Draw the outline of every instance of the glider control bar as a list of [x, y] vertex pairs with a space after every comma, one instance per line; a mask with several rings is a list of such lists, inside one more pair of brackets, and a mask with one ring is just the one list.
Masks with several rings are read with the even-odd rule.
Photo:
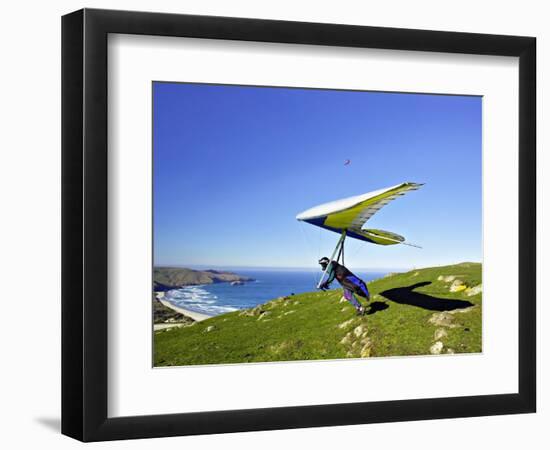
[[329, 263], [324, 271], [322, 276], [317, 286], [319, 289], [323, 282], [327, 272], [330, 266], [330, 261], [331, 263], [334, 259], [334, 258], [339, 250], [344, 244], [345, 239], [347, 230], [343, 230], [340, 238], [333, 252]]

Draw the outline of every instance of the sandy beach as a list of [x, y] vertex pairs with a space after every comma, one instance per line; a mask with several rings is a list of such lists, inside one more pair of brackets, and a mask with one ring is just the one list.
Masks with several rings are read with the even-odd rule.
[[211, 316], [201, 313], [194, 312], [174, 305], [168, 301], [164, 299], [164, 292], [160, 292], [156, 294], [157, 299], [165, 306], [177, 312], [193, 319], [198, 322], [205, 320], [211, 317]]

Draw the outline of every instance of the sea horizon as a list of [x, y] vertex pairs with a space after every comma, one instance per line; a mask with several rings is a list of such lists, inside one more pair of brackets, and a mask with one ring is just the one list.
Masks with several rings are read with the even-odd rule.
[[[235, 266], [225, 265], [181, 264], [154, 264], [152, 268], [182, 268], [201, 271], [202, 270], [236, 271], [241, 270], [266, 271], [295, 271], [316, 272], [320, 272], [320, 267], [314, 267], [272, 266]], [[413, 270], [417, 267], [411, 267], [407, 268], [403, 267], [397, 268], [375, 267], [355, 267], [349, 270], [368, 272], [400, 272]]]

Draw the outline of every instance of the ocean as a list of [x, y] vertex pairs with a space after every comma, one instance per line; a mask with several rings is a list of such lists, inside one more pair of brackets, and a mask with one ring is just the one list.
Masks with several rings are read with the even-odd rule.
[[[165, 293], [165, 298], [175, 305], [195, 312], [207, 314], [213, 316], [237, 310], [249, 308], [273, 299], [283, 296], [307, 292], [316, 291], [316, 285], [320, 276], [320, 272], [293, 270], [237, 270], [236, 274], [253, 278], [255, 281], [245, 283], [241, 285], [232, 285], [228, 283], [220, 283], [203, 285], [189, 286], [171, 290]], [[367, 282], [384, 276], [387, 272], [359, 272], [355, 274]], [[336, 279], [330, 287], [334, 288], [340, 287]]]

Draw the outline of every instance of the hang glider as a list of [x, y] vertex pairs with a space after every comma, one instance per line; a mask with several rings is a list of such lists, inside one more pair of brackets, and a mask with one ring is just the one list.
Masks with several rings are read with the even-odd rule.
[[413, 244], [406, 242], [404, 237], [392, 232], [376, 229], [364, 229], [363, 225], [384, 206], [393, 200], [411, 191], [419, 189], [423, 184], [406, 182], [398, 185], [339, 200], [319, 205], [309, 209], [297, 215], [297, 220], [309, 223], [340, 234], [340, 238], [331, 258], [332, 261], [338, 252], [338, 259], [343, 258], [344, 240], [348, 237], [380, 245], [390, 245], [401, 244], [418, 247]]

